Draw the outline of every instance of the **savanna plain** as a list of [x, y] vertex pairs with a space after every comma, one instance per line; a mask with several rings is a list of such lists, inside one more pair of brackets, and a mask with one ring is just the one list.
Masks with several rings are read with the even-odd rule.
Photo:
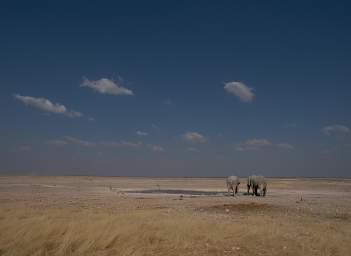
[[242, 178], [237, 197], [227, 196], [225, 178], [162, 178], [63, 176], [0, 176], [0, 255], [319, 255], [351, 255], [351, 179], [299, 178], [268, 178], [267, 197], [258, 197], [247, 194], [246, 179]]

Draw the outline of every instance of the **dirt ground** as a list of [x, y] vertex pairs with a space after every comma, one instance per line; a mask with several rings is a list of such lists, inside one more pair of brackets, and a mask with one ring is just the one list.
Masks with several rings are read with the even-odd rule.
[[155, 178], [64, 176], [0, 176], [0, 255], [351, 255], [351, 179], [300, 178], [296, 179], [269, 178], [266, 198], [247, 195], [245, 178], [241, 180], [237, 197], [227, 196], [224, 178]]

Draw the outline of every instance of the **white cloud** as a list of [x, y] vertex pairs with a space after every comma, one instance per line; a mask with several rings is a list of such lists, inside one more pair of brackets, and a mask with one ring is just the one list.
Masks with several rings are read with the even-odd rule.
[[71, 110], [68, 110], [64, 105], [57, 103], [53, 103], [49, 100], [44, 98], [37, 98], [29, 96], [23, 96], [15, 93], [14, 97], [15, 99], [20, 101], [26, 105], [29, 106], [39, 109], [46, 112], [57, 114], [61, 114], [65, 115], [69, 117], [81, 117], [83, 114], [79, 112]]
[[83, 116], [83, 114], [79, 112], [75, 111], [74, 111], [70, 110], [72, 111], [68, 111], [67, 110], [66, 115], [73, 118], [75, 117], [79, 117]]
[[290, 144], [286, 143], [280, 143], [276, 145], [278, 148], [288, 150], [293, 150], [294, 148], [295, 147]]
[[207, 138], [203, 135], [197, 132], [187, 132], [181, 136], [187, 141], [195, 143], [205, 143], [207, 142]]
[[136, 142], [124, 141], [124, 140], [117, 142], [114, 141], [100, 142], [99, 143], [85, 140], [82, 140], [74, 137], [66, 136], [61, 139], [56, 139], [47, 141], [47, 144], [52, 145], [63, 145], [74, 144], [79, 145], [85, 147], [89, 147], [102, 146], [109, 147], [130, 148], [139, 148], [143, 146], [142, 142]]
[[146, 136], [149, 134], [146, 132], [138, 130], [136, 133], [138, 136]]
[[163, 147], [159, 145], [155, 145], [149, 144], [148, 146], [152, 151], [159, 152], [163, 152], [164, 150], [164, 148]]
[[134, 148], [139, 148], [143, 145], [142, 144], [141, 142], [133, 142], [125, 141], [121, 141], [120, 143], [122, 146]]
[[68, 143], [67, 141], [58, 139], [54, 139], [56, 140], [49, 140], [47, 143], [47, 144], [52, 145], [56, 145], [58, 146], [63, 145], [67, 145]]
[[243, 143], [239, 144], [236, 149], [238, 151], [258, 150], [261, 149], [269, 147], [275, 147], [280, 149], [289, 150], [293, 150], [294, 148], [294, 146], [290, 144], [286, 143], [276, 143], [278, 144], [273, 143], [269, 140], [264, 138], [258, 139], [254, 138], [248, 140]]
[[[78, 145], [84, 147], [93, 147], [98, 146], [114, 148], [122, 148], [139, 149], [143, 147], [144, 146], [142, 142], [134, 142], [122, 140], [120, 141], [106, 141], [97, 143], [95, 142], [83, 140], [68, 136], [66, 136], [61, 139], [53, 140], [48, 141], [47, 144], [52, 145], [64, 145], [73, 144]], [[148, 144], [147, 147], [153, 151], [158, 152], [163, 152], [164, 150], [163, 146], [158, 145]]]
[[241, 144], [236, 148], [238, 151], [255, 150], [259, 149], [263, 147], [271, 146], [272, 144], [269, 140], [265, 139], [259, 139], [253, 138], [255, 139], [250, 139], [245, 142]]
[[[145, 145], [141, 142], [135, 142], [125, 141], [121, 141], [119, 142], [102, 142], [101, 144], [105, 146], [114, 147], [118, 147], [132, 148], [137, 149], [142, 147]], [[163, 147], [159, 145], [149, 144], [146, 145], [146, 147], [153, 151], [157, 152], [161, 152], [165, 151]]]
[[329, 136], [331, 135], [338, 134], [345, 134], [350, 132], [350, 128], [347, 127], [347, 126], [335, 124], [335, 125], [326, 126], [322, 128], [322, 133]]
[[100, 144], [104, 146], [111, 147], [121, 147], [134, 148], [138, 148], [142, 147], [142, 143], [140, 142], [135, 142], [123, 141], [117, 142], [112, 141], [108, 142], [101, 142]]
[[134, 95], [133, 91], [124, 87], [118, 82], [106, 78], [102, 78], [98, 80], [93, 81], [86, 78], [84, 78], [81, 87], [88, 87], [102, 94], [121, 95], [126, 95], [130, 96]]
[[83, 140], [68, 136], [65, 136], [64, 139], [66, 142], [79, 145], [85, 147], [92, 147], [96, 146], [96, 143], [89, 141]]
[[240, 82], [227, 82], [229, 83], [225, 83], [224, 90], [228, 92], [229, 93], [233, 94], [239, 98], [242, 102], [250, 102], [254, 100], [255, 94], [253, 93], [253, 89], [245, 85], [244, 83]]

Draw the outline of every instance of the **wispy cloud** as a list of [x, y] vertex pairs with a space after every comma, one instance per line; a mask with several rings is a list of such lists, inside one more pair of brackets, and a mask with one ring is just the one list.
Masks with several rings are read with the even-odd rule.
[[244, 143], [238, 144], [240, 145], [236, 148], [238, 151], [255, 150], [260, 149], [264, 147], [270, 146], [273, 144], [267, 139], [259, 139], [253, 138], [255, 139], [250, 139], [246, 141]]
[[146, 136], [149, 134], [146, 132], [138, 130], [136, 133], [138, 136]]
[[142, 144], [141, 142], [135, 142], [125, 141], [121, 141], [121, 143], [120, 143], [122, 146], [134, 148], [139, 148], [143, 145]]
[[350, 128], [344, 125], [334, 124], [336, 125], [331, 125], [323, 127], [322, 129], [322, 133], [329, 136], [332, 135], [339, 135], [346, 134], [350, 132]]
[[118, 95], [122, 95], [133, 96], [134, 94], [133, 90], [128, 89], [125, 87], [119, 82], [105, 78], [102, 78], [98, 80], [90, 80], [86, 78], [84, 78], [82, 84], [81, 82], [81, 87], [88, 87], [102, 94]]
[[98, 144], [97, 143], [90, 141], [84, 140], [69, 136], [64, 136], [64, 137], [56, 139], [48, 140], [46, 143], [46, 144], [56, 146], [62, 146], [71, 144], [78, 145], [84, 147], [94, 147]]
[[207, 142], [207, 138], [203, 135], [197, 132], [187, 132], [182, 135], [182, 136], [184, 140], [195, 143], [205, 143]]
[[271, 147], [272, 148], [276, 147], [277, 148], [287, 150], [293, 150], [294, 148], [295, 147], [288, 143], [278, 143], [276, 144], [267, 139], [263, 138], [259, 139], [255, 138], [247, 140], [243, 143], [239, 144], [236, 148], [237, 152], [238, 151], [259, 150], [260, 149]]
[[118, 142], [114, 141], [109, 141], [97, 142], [79, 139], [74, 137], [68, 136], [64, 136], [64, 137], [57, 139], [50, 140], [46, 142], [48, 145], [52, 145], [61, 146], [71, 144], [78, 145], [84, 147], [94, 147], [98, 146], [109, 147], [130, 148], [140, 148], [143, 146], [142, 142], [132, 142], [123, 140]]
[[23, 96], [18, 94], [14, 94], [14, 98], [28, 106], [30, 106], [38, 109], [42, 111], [57, 114], [61, 114], [70, 117], [74, 118], [75, 117], [79, 117], [83, 116], [83, 114], [77, 111], [67, 109], [64, 105], [58, 103], [54, 103], [47, 99], [43, 98], [37, 98], [29, 96]]
[[254, 92], [253, 94], [253, 89], [241, 82], [227, 82], [226, 84], [225, 82], [224, 90], [227, 92], [236, 96], [243, 102], [252, 102], [255, 96]]
[[66, 145], [69, 143], [67, 141], [59, 139], [53, 139], [55, 140], [50, 140], [46, 142], [48, 143], [46, 144], [59, 146]]
[[65, 136], [64, 139], [66, 142], [79, 145], [85, 147], [92, 147], [96, 146], [96, 143], [94, 142], [83, 140], [68, 136]]
[[149, 144], [145, 145], [141, 142], [119, 141], [121, 142], [104, 142], [100, 143], [101, 145], [110, 147], [127, 148], [138, 149], [144, 147], [156, 152], [163, 152], [164, 150], [164, 148], [163, 147], [159, 145]]
[[289, 150], [293, 150], [294, 148], [295, 147], [288, 143], [279, 143], [275, 145], [277, 146], [277, 147], [281, 149]]
[[119, 142], [111, 141], [107, 141], [109, 142], [101, 142], [100, 144], [104, 146], [111, 147], [116, 147], [123, 148], [121, 147], [132, 148], [138, 148], [142, 147], [143, 144], [140, 142], [121, 141]]
[[152, 151], [159, 152], [163, 152], [164, 150], [164, 148], [163, 147], [159, 145], [155, 145], [149, 144], [148, 146]]

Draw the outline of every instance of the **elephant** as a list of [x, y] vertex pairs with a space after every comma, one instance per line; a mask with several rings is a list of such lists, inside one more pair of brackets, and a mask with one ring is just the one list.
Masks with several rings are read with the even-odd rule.
[[[263, 176], [251, 175], [253, 176], [249, 176], [247, 180], [247, 192], [249, 195], [250, 189], [251, 187], [252, 191], [252, 195], [256, 195], [256, 196], [260, 195], [261, 196], [265, 196], [267, 191], [267, 183], [265, 177]], [[258, 189], [261, 192], [259, 193], [258, 194]]]
[[234, 196], [238, 193], [238, 189], [240, 182], [239, 178], [236, 176], [228, 176], [226, 182], [228, 191], [228, 195], [230, 195], [230, 191], [232, 190], [233, 192], [233, 196]]

